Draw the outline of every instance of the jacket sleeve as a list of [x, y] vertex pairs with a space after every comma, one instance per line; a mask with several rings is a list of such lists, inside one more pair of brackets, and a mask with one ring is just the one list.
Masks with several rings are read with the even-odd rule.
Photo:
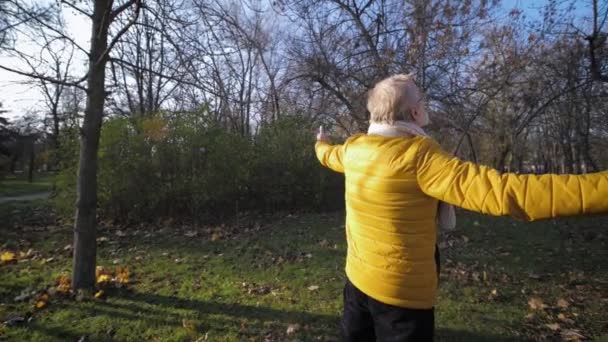
[[344, 158], [344, 145], [331, 145], [327, 143], [322, 141], [318, 141], [315, 145], [315, 149], [316, 155], [322, 165], [331, 169], [337, 172], [344, 173], [343, 156]]
[[466, 209], [490, 215], [508, 215], [531, 221], [561, 216], [608, 213], [608, 171], [583, 175], [557, 175], [553, 174], [537, 175], [520, 175], [509, 173], [502, 174], [493, 169], [460, 160], [445, 153], [437, 143], [425, 137], [420, 145], [417, 156], [417, 181], [422, 191], [430, 196]]

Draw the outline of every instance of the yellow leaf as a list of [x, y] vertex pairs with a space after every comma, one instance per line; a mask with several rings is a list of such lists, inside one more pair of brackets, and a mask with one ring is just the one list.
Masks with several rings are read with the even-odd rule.
[[111, 280], [111, 276], [108, 274], [102, 274], [97, 277], [97, 283], [106, 283], [110, 281]]
[[103, 298], [104, 294], [105, 294], [103, 290], [100, 290], [95, 293], [94, 298], [99, 299]]
[[106, 274], [109, 272], [102, 266], [97, 266], [96, 269], [96, 277], [98, 277], [102, 274]]
[[35, 308], [40, 309], [41, 309], [45, 308], [48, 304], [49, 298], [50, 298], [48, 294], [46, 293], [42, 293], [37, 296], [35, 303]]
[[14, 253], [10, 251], [4, 251], [0, 256], [0, 261], [3, 263], [8, 263], [14, 261], [16, 261], [15, 257], [15, 253]]
[[57, 277], [56, 283], [57, 281], [57, 286], [56, 288], [57, 292], [62, 293], [64, 294], [69, 292], [71, 289], [71, 279], [67, 276], [62, 276], [58, 278]]
[[96, 269], [97, 284], [107, 283], [111, 281], [112, 277], [112, 273], [108, 270], [102, 266], [97, 266]]
[[116, 266], [116, 282], [120, 284], [127, 284], [129, 283], [130, 275], [129, 269], [126, 267], [122, 267], [118, 266], [117, 268]]

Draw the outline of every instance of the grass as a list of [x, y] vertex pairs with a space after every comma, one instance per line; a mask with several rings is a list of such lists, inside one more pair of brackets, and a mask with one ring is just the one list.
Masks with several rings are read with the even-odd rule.
[[[345, 240], [342, 214], [308, 214], [242, 218], [239, 226], [185, 227], [168, 222], [158, 225], [114, 227], [102, 223], [99, 231], [98, 264], [106, 266], [122, 265], [130, 267], [132, 281], [127, 288], [108, 290], [106, 299], [80, 301], [53, 295], [47, 308], [35, 311], [32, 299], [17, 302], [13, 298], [26, 291], [39, 291], [53, 286], [55, 277], [71, 272], [70, 245], [72, 237], [71, 228], [44, 217], [46, 210], [14, 203], [0, 206], [0, 220], [12, 223], [0, 226], [0, 243], [5, 248], [22, 251], [33, 250], [34, 257], [0, 267], [0, 320], [20, 315], [32, 320], [11, 326], [0, 324], [0, 336], [11, 341], [53, 341], [76, 340], [84, 336], [93, 341], [334, 341], [337, 337], [344, 274]], [[459, 231], [447, 238], [442, 245], [442, 273], [436, 321], [438, 341], [504, 341], [557, 339], [578, 334], [605, 341], [608, 333], [608, 286], [606, 217], [582, 218], [528, 224], [502, 218], [491, 218], [469, 213], [459, 213]], [[547, 306], [534, 312], [527, 303], [534, 296]], [[41, 225], [20, 219], [33, 217], [43, 221]], [[556, 305], [559, 299], [567, 300], [567, 307]], [[295, 332], [287, 334], [290, 324]]]
[[53, 175], [48, 175], [45, 174], [41, 175], [36, 175], [32, 183], [28, 182], [27, 179], [10, 176], [0, 180], [0, 197], [9, 197], [30, 194], [51, 191], [53, 184]]

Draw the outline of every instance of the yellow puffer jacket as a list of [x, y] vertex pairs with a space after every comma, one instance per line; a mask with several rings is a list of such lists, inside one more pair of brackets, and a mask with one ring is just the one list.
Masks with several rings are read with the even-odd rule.
[[437, 283], [434, 256], [436, 228], [437, 199], [466, 209], [492, 215], [509, 215], [528, 220], [533, 220], [561, 216], [608, 212], [608, 172], [583, 175], [528, 175], [502, 174], [490, 168], [459, 160], [443, 152], [437, 143], [426, 137], [404, 138], [392, 138], [373, 135], [354, 135], [342, 145], [332, 145], [322, 142], [316, 144], [316, 155], [324, 166], [345, 174], [346, 190], [346, 230], [348, 245], [346, 272], [349, 279], [356, 287], [371, 297], [385, 303], [406, 308], [425, 309], [433, 307], [435, 303]]

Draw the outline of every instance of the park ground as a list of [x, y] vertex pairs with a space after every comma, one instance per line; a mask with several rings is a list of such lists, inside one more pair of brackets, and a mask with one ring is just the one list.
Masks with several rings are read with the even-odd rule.
[[[342, 213], [279, 213], [271, 215], [248, 215], [217, 225], [184, 225], [168, 220], [154, 224], [119, 225], [108, 222], [100, 222], [98, 238], [99, 292], [73, 295], [65, 281], [70, 276], [72, 230], [70, 221], [56, 219], [45, 199], [0, 202], [0, 250], [4, 260], [0, 265], [0, 340], [22, 341], [335, 341], [337, 336], [344, 274], [343, 270], [346, 248]], [[442, 270], [436, 316], [438, 341], [608, 340], [608, 217], [573, 218], [530, 223], [458, 212], [458, 229], [441, 241]], [[0, 198], [44, 193], [50, 190], [50, 183], [44, 180], [33, 186], [10, 179], [0, 190]]]

